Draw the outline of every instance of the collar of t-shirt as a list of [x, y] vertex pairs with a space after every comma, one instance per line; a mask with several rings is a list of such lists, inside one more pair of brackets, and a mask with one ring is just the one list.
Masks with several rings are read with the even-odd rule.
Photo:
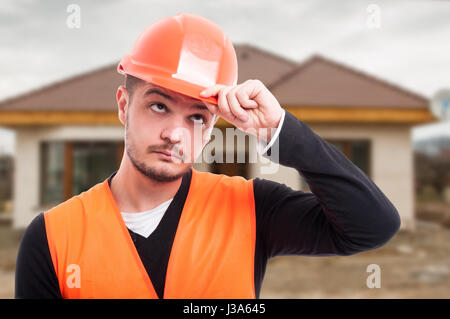
[[146, 238], [148, 238], [151, 234], [156, 228], [160, 222], [166, 211], [173, 199], [173, 197], [167, 201], [150, 210], [145, 211], [141, 212], [121, 212], [124, 221], [128, 229]]

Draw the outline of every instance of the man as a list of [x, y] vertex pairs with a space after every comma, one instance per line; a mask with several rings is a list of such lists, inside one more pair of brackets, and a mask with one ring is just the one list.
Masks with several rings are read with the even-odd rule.
[[[123, 58], [117, 70], [126, 75], [125, 86], [120, 86], [117, 92], [118, 116], [125, 128], [125, 150], [119, 170], [103, 182], [36, 217], [29, 226], [22, 240], [17, 260], [15, 293], [17, 298], [258, 298], [268, 258], [280, 255], [307, 255], [318, 256], [349, 255], [377, 248], [385, 244], [399, 230], [400, 220], [396, 209], [375, 184], [337, 149], [319, 137], [304, 123], [282, 109], [277, 100], [260, 81], [250, 80], [237, 85], [237, 66], [235, 52], [229, 40], [214, 23], [196, 15], [181, 14], [158, 21], [148, 27], [136, 41], [131, 53]], [[258, 178], [252, 180], [196, 171], [191, 166], [210, 138], [212, 129], [219, 116], [242, 130], [257, 136], [260, 153], [267, 157], [272, 149], [279, 149], [279, 157], [272, 160], [296, 169], [308, 182], [312, 193], [296, 191], [282, 184]]]

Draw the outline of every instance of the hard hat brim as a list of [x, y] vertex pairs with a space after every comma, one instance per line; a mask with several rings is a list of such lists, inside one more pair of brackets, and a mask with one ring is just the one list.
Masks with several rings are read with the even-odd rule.
[[218, 101], [217, 97], [203, 97], [199, 94], [208, 87], [206, 87], [189, 82], [183, 80], [175, 77], [171, 74], [163, 70], [159, 70], [142, 65], [137, 65], [131, 61], [130, 56], [124, 56], [124, 57], [117, 67], [117, 71], [121, 74], [128, 74], [150, 83], [157, 85], [181, 94], [203, 101], [217, 105]]

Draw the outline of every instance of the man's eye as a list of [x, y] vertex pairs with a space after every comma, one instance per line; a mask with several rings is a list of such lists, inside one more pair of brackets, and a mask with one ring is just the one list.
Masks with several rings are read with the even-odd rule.
[[195, 125], [196, 124], [205, 124], [205, 122], [206, 122], [204, 117], [203, 116], [199, 114], [194, 114], [196, 115], [192, 115], [192, 117]]
[[161, 113], [162, 113], [166, 111], [166, 106], [163, 104], [158, 103], [154, 103], [150, 105], [150, 108], [156, 112]]

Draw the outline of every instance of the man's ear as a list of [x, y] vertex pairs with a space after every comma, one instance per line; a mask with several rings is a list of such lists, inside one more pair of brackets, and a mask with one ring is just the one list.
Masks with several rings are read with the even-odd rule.
[[129, 103], [129, 98], [128, 93], [126, 89], [122, 84], [121, 86], [119, 86], [116, 94], [116, 98], [118, 107], [118, 116], [121, 123], [125, 126], [126, 120], [126, 112], [128, 111]]

